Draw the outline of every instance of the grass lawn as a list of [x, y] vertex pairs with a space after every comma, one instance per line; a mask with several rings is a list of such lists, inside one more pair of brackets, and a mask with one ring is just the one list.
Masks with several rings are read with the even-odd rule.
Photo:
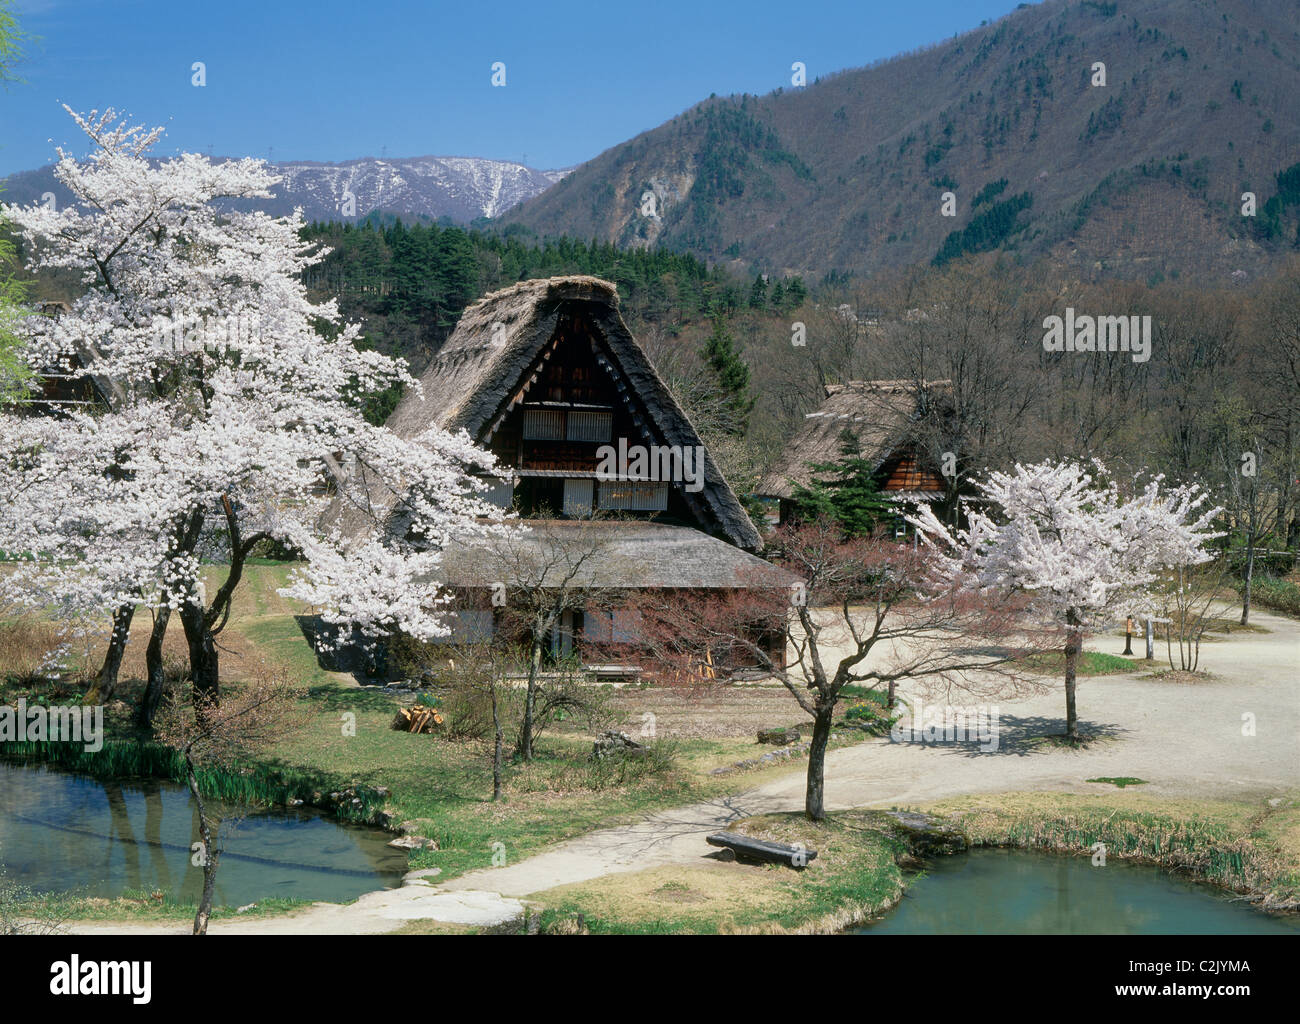
[[[320, 790], [384, 786], [389, 792], [385, 809], [395, 823], [412, 822], [411, 832], [436, 840], [439, 850], [412, 853], [411, 867], [441, 867], [444, 880], [471, 869], [491, 866], [494, 844], [502, 843], [509, 863], [561, 840], [634, 819], [652, 811], [711, 798], [802, 768], [799, 758], [745, 771], [742, 784], [734, 774], [715, 776], [711, 772], [771, 749], [757, 745], [753, 734], [712, 737], [691, 736], [663, 741], [658, 757], [645, 762], [590, 763], [592, 736], [585, 723], [572, 720], [556, 724], [540, 738], [538, 757], [530, 764], [506, 764], [503, 800], [493, 803], [489, 742], [476, 740], [453, 741], [441, 735], [414, 735], [389, 728], [401, 699], [376, 690], [361, 689], [347, 676], [322, 669], [296, 620], [306, 610], [278, 595], [292, 567], [282, 563], [249, 566], [236, 596], [229, 626], [220, 636], [223, 685], [234, 686], [262, 671], [282, 672], [307, 686], [306, 723], [302, 731], [257, 763], [258, 773]], [[143, 739], [129, 721], [141, 677], [149, 619], [132, 633], [118, 696], [125, 702], [109, 707], [106, 722], [110, 738]], [[4, 666], [0, 664], [0, 699], [7, 702], [39, 691], [51, 701], [77, 701], [86, 684], [75, 680], [34, 688], [14, 682], [2, 686]], [[624, 712], [622, 728], [635, 733], [647, 692], [630, 687], [613, 695], [612, 709]], [[807, 726], [792, 698], [780, 698], [786, 719], [771, 724]], [[168, 655], [179, 658], [184, 641], [178, 628], [168, 632]], [[684, 695], [680, 703], [707, 713], [708, 702]], [[861, 741], [863, 734], [847, 729], [835, 747]], [[219, 585], [223, 569], [212, 567], [210, 587]], [[86, 662], [96, 666], [103, 652], [93, 652]]]
[[[1091, 651], [1082, 651], [1078, 658], [1076, 671], [1079, 676], [1094, 676], [1132, 672], [1141, 667], [1141, 662], [1121, 656]], [[1026, 666], [1032, 671], [1047, 675], [1064, 677], [1065, 668], [1065, 652], [1052, 651], [1034, 655], [1026, 660]]]
[[[530, 764], [508, 764], [502, 801], [493, 803], [489, 744], [478, 741], [453, 742], [437, 736], [415, 735], [390, 729], [396, 701], [383, 693], [331, 686], [314, 688], [309, 701], [315, 715], [309, 728], [278, 752], [271, 765], [304, 768], [363, 785], [384, 785], [391, 791], [388, 808], [398, 822], [414, 821], [416, 833], [436, 840], [439, 850], [413, 852], [412, 867], [442, 867], [444, 880], [471, 869], [492, 866], [493, 843], [503, 843], [507, 862], [513, 862], [555, 842], [635, 819], [651, 811], [692, 803], [733, 792], [738, 784], [735, 775], [713, 776], [711, 771], [754, 756], [760, 749], [751, 737], [664, 740], [660, 751], [672, 766], [659, 771], [645, 762], [595, 763], [588, 760], [592, 738], [581, 724], [569, 722], [542, 737], [539, 756]], [[800, 770], [803, 762], [793, 761], [744, 774], [745, 789], [781, 773]], [[355, 715], [356, 735], [344, 736], [340, 724], [345, 712]], [[860, 735], [850, 730], [837, 746], [857, 741]]]
[[[23, 915], [45, 922], [98, 922], [167, 923], [192, 922], [197, 912], [197, 905], [174, 901], [164, 893], [128, 891], [116, 899], [54, 895], [37, 895], [22, 899]], [[213, 921], [277, 916], [310, 907], [310, 901], [270, 897], [259, 901], [241, 913], [237, 907], [215, 907], [212, 912]]]

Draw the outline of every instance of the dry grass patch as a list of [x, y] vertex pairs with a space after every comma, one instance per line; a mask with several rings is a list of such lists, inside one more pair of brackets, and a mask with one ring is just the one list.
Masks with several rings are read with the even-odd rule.
[[44, 667], [48, 656], [60, 646], [60, 639], [53, 623], [29, 615], [0, 620], [0, 682], [7, 678], [21, 684], [38, 681], [48, 674]]
[[770, 815], [738, 821], [731, 829], [746, 835], [792, 844], [801, 843], [818, 853], [805, 869], [713, 859], [701, 839], [701, 858], [697, 864], [667, 865], [552, 889], [533, 897], [546, 908], [541, 919], [544, 930], [559, 933], [824, 933], [841, 931], [889, 908], [902, 896], [901, 847], [876, 825], [874, 812], [846, 812], [814, 825], [799, 815]]

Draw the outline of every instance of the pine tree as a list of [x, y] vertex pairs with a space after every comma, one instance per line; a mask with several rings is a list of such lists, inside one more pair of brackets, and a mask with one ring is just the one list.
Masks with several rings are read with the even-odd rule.
[[807, 290], [801, 277], [797, 276], [786, 280], [785, 285], [785, 301], [789, 310], [797, 309], [807, 300]]
[[767, 307], [767, 285], [763, 275], [759, 274], [755, 279], [751, 289], [748, 304], [750, 308], [757, 309], [762, 309]]
[[702, 356], [715, 373], [722, 403], [730, 421], [724, 429], [733, 436], [742, 436], [747, 432], [748, 418], [756, 401], [749, 393], [750, 373], [748, 366], [743, 362], [723, 316], [715, 312], [712, 331], [702, 350]]
[[882, 519], [891, 512], [891, 505], [881, 494], [876, 484], [874, 466], [859, 454], [857, 437], [846, 427], [840, 437], [840, 458], [837, 462], [811, 464], [813, 474], [809, 488], [796, 483], [794, 487], [795, 514], [800, 519], [808, 521], [826, 518], [838, 523], [846, 538], [869, 537]]

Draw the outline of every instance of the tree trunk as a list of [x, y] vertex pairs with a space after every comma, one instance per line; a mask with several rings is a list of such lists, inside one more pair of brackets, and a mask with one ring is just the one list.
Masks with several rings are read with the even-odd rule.
[[519, 756], [525, 763], [533, 758], [533, 726], [536, 698], [536, 682], [539, 671], [542, 652], [542, 641], [535, 637], [533, 641], [527, 686], [524, 717], [520, 733]]
[[1240, 624], [1244, 626], [1248, 624], [1251, 600], [1251, 593], [1253, 581], [1253, 568], [1255, 557], [1254, 531], [1252, 530], [1247, 543], [1247, 554], [1243, 592], [1242, 610]]
[[832, 703], [831, 706], [819, 707], [814, 717], [813, 727], [808, 756], [805, 814], [810, 821], [820, 821], [825, 818], [824, 793], [825, 756], [831, 732], [834, 708]]
[[86, 695], [86, 702], [92, 704], [107, 704], [112, 698], [116, 689], [121, 664], [129, 637], [131, 623], [135, 609], [135, 604], [123, 604], [114, 611], [108, 648], [99, 675], [97, 685]]
[[496, 684], [494, 681], [490, 686], [490, 692], [494, 733], [493, 780], [493, 801], [498, 801], [501, 795], [502, 781], [503, 737], [502, 727], [499, 712]]
[[170, 607], [163, 603], [157, 610], [146, 651], [147, 683], [137, 711], [137, 724], [146, 728], [151, 727], [164, 691], [165, 681], [162, 649], [170, 614]]
[[1071, 628], [1068, 633], [1065, 651], [1066, 734], [1071, 744], [1079, 740], [1076, 705], [1076, 679], [1078, 658], [1082, 648], [1082, 633], [1077, 627], [1081, 623], [1076, 613], [1072, 610], [1067, 613], [1067, 621]]
[[208, 708], [219, 704], [219, 658], [214, 638], [202, 607], [186, 599], [181, 605], [179, 611], [188, 646], [191, 673], [192, 695], [197, 716], [202, 720]]
[[187, 753], [186, 757], [187, 781], [198, 812], [200, 836], [203, 848], [203, 889], [194, 923], [193, 934], [198, 935], [206, 934], [211, 913], [215, 890], [215, 882], [219, 854], [216, 848], [199, 789], [194, 764]]

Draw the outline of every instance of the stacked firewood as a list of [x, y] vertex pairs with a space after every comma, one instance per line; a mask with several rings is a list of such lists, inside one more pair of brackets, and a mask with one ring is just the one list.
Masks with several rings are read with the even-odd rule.
[[430, 733], [443, 724], [444, 718], [436, 708], [418, 705], [407, 708], [403, 708], [399, 710], [392, 724], [392, 729], [414, 733]]

